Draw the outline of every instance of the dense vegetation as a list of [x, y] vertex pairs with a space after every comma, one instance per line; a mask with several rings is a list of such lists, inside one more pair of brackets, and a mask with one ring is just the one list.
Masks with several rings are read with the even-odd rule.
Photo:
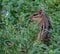
[[[60, 0], [0, 0], [0, 54], [60, 54]], [[28, 16], [37, 9], [40, 8], [44, 9], [49, 17], [50, 17], [53, 28], [53, 30], [49, 31], [51, 35], [50, 43], [52, 43], [48, 46], [36, 40], [37, 35], [39, 31], [38, 25], [37, 25], [36, 21], [29, 22], [31, 21], [28, 20], [30, 20]]]

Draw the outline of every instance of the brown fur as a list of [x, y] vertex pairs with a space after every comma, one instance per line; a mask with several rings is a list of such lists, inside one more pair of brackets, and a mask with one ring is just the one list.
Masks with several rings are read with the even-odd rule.
[[44, 42], [44, 41], [49, 39], [50, 35], [48, 31], [48, 30], [52, 28], [51, 24], [50, 19], [42, 9], [41, 8], [39, 9], [33, 13], [29, 16], [30, 19], [35, 20], [38, 22], [38, 25], [40, 29], [40, 32], [38, 34], [37, 40], [39, 40], [43, 42]]

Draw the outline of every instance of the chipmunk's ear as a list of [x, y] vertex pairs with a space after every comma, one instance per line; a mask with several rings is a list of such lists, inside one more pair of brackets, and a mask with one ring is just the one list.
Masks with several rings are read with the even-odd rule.
[[36, 11], [39, 12], [40, 15], [42, 13], [42, 9], [40, 8]]

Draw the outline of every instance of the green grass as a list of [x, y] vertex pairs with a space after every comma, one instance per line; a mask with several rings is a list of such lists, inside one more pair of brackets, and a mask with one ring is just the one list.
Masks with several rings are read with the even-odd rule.
[[[60, 0], [0, 0], [0, 54], [20, 54], [22, 53], [21, 50], [25, 50], [24, 51], [23, 53], [26, 54], [60, 54]], [[36, 40], [37, 35], [39, 31], [39, 29], [36, 21], [30, 22], [29, 23], [29, 19], [28, 15], [32, 14], [34, 11], [38, 9], [39, 8], [40, 8], [44, 9], [48, 16], [50, 17], [53, 28], [53, 29], [54, 30], [50, 31], [51, 37], [50, 42], [52, 43], [48, 46], [47, 46], [44, 44]]]

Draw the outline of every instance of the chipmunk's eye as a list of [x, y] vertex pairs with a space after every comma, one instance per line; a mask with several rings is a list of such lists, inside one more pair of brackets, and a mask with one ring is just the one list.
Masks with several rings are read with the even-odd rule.
[[34, 16], [39, 15], [36, 13], [34, 14], [32, 15]]

